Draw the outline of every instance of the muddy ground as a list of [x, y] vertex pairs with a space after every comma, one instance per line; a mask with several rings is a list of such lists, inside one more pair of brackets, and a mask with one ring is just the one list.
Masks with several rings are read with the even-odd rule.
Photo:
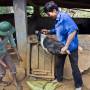
[[[74, 89], [74, 84], [73, 80], [65, 80], [61, 83], [63, 84], [58, 88], [56, 89], [59, 90], [74, 90], [75, 88]], [[83, 73], [82, 78], [83, 76], [84, 87], [83, 85], [83, 90], [90, 90], [90, 70], [87, 70], [87, 71]], [[8, 86], [4, 86], [3, 84], [0, 84], [0, 90], [17, 90], [15, 85], [13, 82], [12, 84]], [[25, 78], [21, 81], [21, 85], [22, 89], [20, 90], [31, 90], [26, 83], [27, 78]], [[23, 78], [24, 74], [24, 72], [22, 72], [22, 68], [20, 72], [22, 73], [22, 77], [20, 76], [19, 76], [19, 80], [21, 78]], [[8, 76], [7, 76], [3, 79], [7, 80], [11, 80], [12, 79]], [[21, 74], [17, 74], [19, 75]]]
[[[88, 44], [87, 45], [86, 43], [84, 44], [88, 46], [85, 46], [86, 50], [86, 52], [85, 50], [82, 54], [78, 55], [80, 56], [79, 60], [80, 58], [79, 63], [80, 71], [83, 72], [82, 74], [84, 86], [83, 85], [83, 90], [90, 90], [90, 50], [87, 49], [90, 49], [90, 45], [89, 47]], [[17, 75], [19, 81], [20, 79], [21, 81], [21, 84], [20, 84], [22, 88], [21, 90], [31, 90], [26, 83], [26, 82], [28, 79], [26, 76], [24, 79], [23, 78], [25, 75], [25, 70], [19, 66], [18, 62], [15, 61], [15, 62], [17, 66], [17, 72], [18, 70]], [[74, 83], [75, 82], [71, 79], [65, 79], [62, 83], [62, 85], [58, 88], [56, 89], [59, 90], [75, 90]], [[0, 85], [0, 90], [17, 90], [15, 85], [13, 82], [11, 85], [7, 86], [4, 86], [1, 82]], [[10, 81], [12, 79], [9, 73], [9, 71], [7, 71], [6, 78], [5, 76], [4, 80], [9, 80]], [[83, 39], [82, 37], [83, 37], [82, 35], [81, 39], [88, 42], [89, 40], [90, 42], [90, 35], [85, 37], [85, 35]], [[69, 68], [66, 67], [65, 71], [66, 69], [65, 73], [68, 69], [68, 73], [70, 71]], [[71, 77], [69, 73], [68, 75]], [[22, 81], [21, 79], [23, 79]]]

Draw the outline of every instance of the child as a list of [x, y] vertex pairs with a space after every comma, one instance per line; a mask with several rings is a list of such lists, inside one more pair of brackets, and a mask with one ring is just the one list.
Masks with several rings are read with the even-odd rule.
[[11, 56], [10, 55], [7, 51], [7, 48], [6, 47], [9, 42], [11, 45], [15, 50], [17, 54], [19, 60], [20, 58], [20, 57], [17, 51], [15, 42], [14, 41], [13, 34], [15, 31], [14, 27], [8, 22], [6, 21], [4, 21], [0, 23], [0, 82], [6, 82], [2, 80], [6, 73], [6, 71], [7, 67], [10, 71], [12, 75], [13, 79], [13, 81], [17, 82], [16, 77], [16, 67], [12, 60]]

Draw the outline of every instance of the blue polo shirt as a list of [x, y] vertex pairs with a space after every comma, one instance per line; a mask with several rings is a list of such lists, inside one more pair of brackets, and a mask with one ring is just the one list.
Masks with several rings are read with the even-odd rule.
[[[78, 30], [78, 28], [74, 21], [72, 19], [68, 14], [62, 12], [58, 12], [57, 15], [54, 27], [50, 30], [50, 33], [55, 33], [57, 37], [58, 41], [59, 41], [65, 45], [68, 37], [70, 34], [76, 30]], [[71, 52], [77, 49], [78, 47], [78, 38], [77, 33], [74, 38], [71, 42], [69, 46], [68, 50]]]

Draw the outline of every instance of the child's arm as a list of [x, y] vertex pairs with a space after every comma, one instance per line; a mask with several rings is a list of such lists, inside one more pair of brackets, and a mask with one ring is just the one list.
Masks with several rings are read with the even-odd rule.
[[11, 46], [12, 47], [13, 47], [17, 55], [18, 60], [22, 61], [22, 60], [17, 49], [16, 44], [15, 42], [12, 34], [9, 35], [9, 39]]
[[7, 66], [0, 58], [0, 64], [6, 68], [7, 68]]

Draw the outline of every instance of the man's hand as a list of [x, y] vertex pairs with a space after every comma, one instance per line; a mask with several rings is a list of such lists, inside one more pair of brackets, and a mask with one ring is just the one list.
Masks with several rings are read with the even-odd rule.
[[46, 35], [47, 34], [50, 32], [46, 29], [42, 29], [41, 32]]
[[61, 54], [66, 54], [68, 50], [68, 48], [69, 47], [65, 46], [61, 49]]

